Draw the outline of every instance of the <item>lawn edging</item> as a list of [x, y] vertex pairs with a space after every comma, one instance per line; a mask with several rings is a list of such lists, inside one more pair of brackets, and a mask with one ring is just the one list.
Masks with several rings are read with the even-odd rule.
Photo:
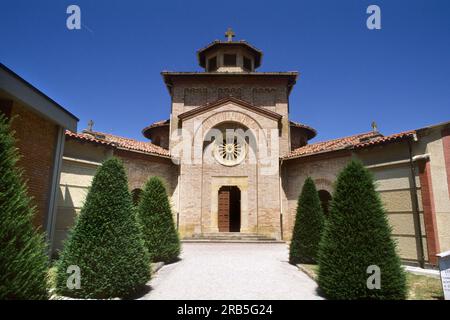
[[[438, 275], [436, 278], [436, 272], [429, 270], [420, 270], [404, 266], [407, 275], [408, 291], [407, 300], [438, 300], [443, 299], [443, 294]], [[296, 264], [297, 268], [313, 280], [317, 282], [317, 265], [309, 264]]]
[[164, 262], [154, 262], [156, 263], [151, 263], [151, 265], [152, 275], [153, 275], [161, 269], [165, 264]]
[[317, 276], [314, 270], [313, 271], [315, 265], [307, 265], [311, 267], [306, 267], [306, 265], [302, 264], [297, 264], [298, 269], [304, 273], [310, 278], [315, 281]]

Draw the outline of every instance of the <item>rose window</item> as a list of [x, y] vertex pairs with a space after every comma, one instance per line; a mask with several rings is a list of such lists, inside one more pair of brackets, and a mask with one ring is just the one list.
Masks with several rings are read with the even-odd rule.
[[215, 152], [215, 157], [218, 162], [222, 164], [227, 166], [231, 166], [239, 164], [245, 157], [245, 144], [241, 143], [238, 139], [234, 138], [235, 139], [225, 139], [218, 143], [216, 143]]

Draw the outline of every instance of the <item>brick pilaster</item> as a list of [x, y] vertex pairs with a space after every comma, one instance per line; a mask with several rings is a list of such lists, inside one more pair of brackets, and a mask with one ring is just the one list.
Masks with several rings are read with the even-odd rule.
[[447, 181], [447, 185], [449, 196], [450, 198], [450, 128], [447, 128], [442, 130], [442, 136], [443, 148], [445, 165], [446, 169]]
[[419, 164], [419, 176], [421, 188], [423, 211], [424, 222], [427, 241], [428, 261], [432, 264], [437, 265], [437, 259], [436, 254], [439, 253], [439, 241], [438, 236], [434, 202], [432, 187], [432, 184], [430, 168], [430, 161], [420, 161]]

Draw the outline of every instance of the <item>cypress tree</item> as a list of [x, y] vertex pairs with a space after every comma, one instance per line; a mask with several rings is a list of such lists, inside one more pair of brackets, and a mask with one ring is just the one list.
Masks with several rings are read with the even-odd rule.
[[[330, 213], [325, 225], [323, 236], [319, 248], [319, 265], [318, 282], [320, 287], [328, 298], [335, 299], [404, 299], [406, 295], [405, 275], [399, 258], [396, 252], [396, 244], [391, 238], [391, 229], [388, 223], [387, 217], [378, 194], [375, 189], [373, 178], [371, 174], [360, 162], [352, 161], [338, 176], [336, 187], [332, 200]], [[369, 266], [377, 266], [380, 270], [380, 288], [368, 289], [368, 282], [377, 283], [368, 278], [375, 275]]]
[[312, 178], [308, 177], [305, 182], [298, 200], [296, 218], [291, 241], [289, 260], [291, 264], [306, 263], [315, 263], [317, 260], [317, 253], [323, 227], [324, 223], [324, 217], [321, 206], [319, 196]]
[[144, 189], [137, 209], [139, 218], [143, 229], [143, 233], [146, 246], [153, 262], [162, 261], [168, 263], [175, 261], [180, 253], [180, 243], [178, 234], [175, 228], [171, 209], [168, 197], [163, 182], [157, 177], [152, 177], [147, 182]]
[[22, 180], [22, 171], [16, 167], [19, 157], [17, 150], [14, 145], [15, 141], [8, 122], [0, 112], [0, 247], [0, 300], [11, 299], [25, 299], [29, 300], [46, 299], [48, 295], [46, 286], [47, 280], [48, 260], [44, 236], [34, 227], [32, 222], [35, 211], [27, 194], [26, 184]]
[[[82, 209], [64, 247], [57, 265], [57, 292], [63, 295], [82, 298], [101, 298], [126, 297], [135, 292], [150, 279], [150, 261], [142, 239], [141, 232], [133, 206], [131, 196], [128, 190], [127, 179], [122, 162], [114, 157], [105, 161], [96, 173]], [[71, 289], [67, 287], [68, 273], [68, 266], [79, 266], [80, 274], [80, 289]]]

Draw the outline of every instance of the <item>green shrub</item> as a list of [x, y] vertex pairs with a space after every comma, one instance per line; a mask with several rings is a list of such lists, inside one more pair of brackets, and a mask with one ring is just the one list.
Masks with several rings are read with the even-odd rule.
[[306, 263], [315, 263], [317, 259], [317, 253], [323, 227], [324, 223], [324, 217], [321, 206], [319, 196], [312, 178], [308, 177], [305, 182], [298, 200], [296, 218], [291, 241], [289, 260], [291, 264]]
[[168, 263], [175, 261], [180, 253], [180, 241], [174, 223], [170, 205], [163, 182], [158, 177], [153, 177], [148, 180], [142, 193], [140, 201], [137, 209], [139, 218], [143, 229], [144, 240], [152, 261], [156, 262], [161, 261]]
[[11, 299], [44, 299], [48, 298], [46, 283], [47, 279], [48, 260], [44, 235], [34, 228], [32, 222], [35, 211], [31, 205], [26, 186], [22, 180], [22, 171], [16, 167], [19, 157], [17, 150], [14, 145], [15, 141], [8, 122], [0, 112], [0, 248], [0, 300]]
[[[319, 249], [319, 265], [318, 282], [320, 287], [328, 298], [335, 299], [404, 299], [406, 294], [405, 275], [396, 252], [395, 242], [391, 238], [391, 230], [379, 196], [376, 192], [372, 175], [360, 162], [352, 161], [338, 176], [336, 187], [332, 200], [330, 213], [327, 219]], [[366, 269], [373, 264], [379, 267], [381, 272], [380, 289], [368, 289], [367, 280], [372, 274]]]
[[[131, 196], [128, 190], [126, 175], [121, 161], [114, 157], [105, 161], [96, 173], [86, 199], [85, 203], [65, 245], [57, 265], [57, 290], [59, 294], [75, 297], [86, 298], [102, 298], [125, 297], [133, 293], [146, 283], [150, 278], [150, 261], [142, 239], [141, 231], [133, 208]], [[72, 265], [79, 266], [81, 274], [81, 289], [69, 289], [66, 284], [68, 277], [67, 268]]]

